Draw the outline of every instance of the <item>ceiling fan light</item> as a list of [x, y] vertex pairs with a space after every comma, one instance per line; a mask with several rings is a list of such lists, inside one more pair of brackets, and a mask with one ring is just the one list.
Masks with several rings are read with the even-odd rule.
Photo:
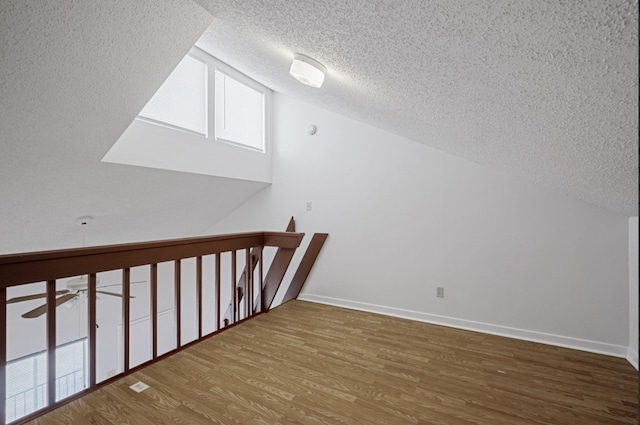
[[315, 60], [305, 55], [299, 54], [295, 54], [290, 70], [290, 74], [299, 81], [304, 84], [309, 86], [318, 88], [322, 86], [325, 76], [327, 70], [324, 66]]

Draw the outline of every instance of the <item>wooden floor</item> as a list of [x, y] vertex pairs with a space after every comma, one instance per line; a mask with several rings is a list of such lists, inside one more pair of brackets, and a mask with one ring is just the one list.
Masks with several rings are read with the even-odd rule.
[[[510, 424], [637, 424], [637, 373], [625, 360], [560, 348], [298, 301], [293, 301], [179, 353], [35, 420], [35, 424], [280, 424]], [[140, 379], [151, 387], [139, 395], [127, 387]]]

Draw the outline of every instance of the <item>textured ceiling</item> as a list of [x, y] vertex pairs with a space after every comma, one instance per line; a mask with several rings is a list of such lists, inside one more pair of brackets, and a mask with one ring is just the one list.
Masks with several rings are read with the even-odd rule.
[[[374, 125], [453, 154], [514, 173], [592, 203], [626, 215], [638, 215], [638, 13], [635, 1], [559, 1], [539, 0], [461, 1], [301, 0], [297, 1], [277, 0], [199, 0], [214, 16], [213, 22], [198, 45], [234, 67], [275, 90]], [[300, 52], [315, 58], [330, 69], [323, 89], [303, 87], [287, 74], [293, 54]]]
[[1, 0], [0, 5], [0, 253], [49, 249], [80, 245], [82, 239], [75, 218], [90, 214], [96, 218], [86, 233], [87, 245], [196, 235], [263, 188], [264, 184], [102, 163], [101, 159], [213, 19], [208, 12], [192, 1], [126, 0], [104, 2], [96, 0]]
[[[190, 0], [1, 0], [0, 11], [0, 253], [77, 246], [80, 240], [76, 217], [95, 215], [89, 244], [196, 235], [262, 188], [262, 184], [99, 162], [203, 31], [210, 27], [202, 46], [224, 61], [274, 89], [468, 159], [502, 168], [618, 212], [637, 215], [638, 176], [637, 85], [638, 30], [637, 5], [626, 1], [553, 2], [477, 1], [281, 1], [198, 1], [204, 8]], [[325, 87], [319, 90], [300, 85], [286, 73], [294, 52], [306, 53], [330, 68]]]

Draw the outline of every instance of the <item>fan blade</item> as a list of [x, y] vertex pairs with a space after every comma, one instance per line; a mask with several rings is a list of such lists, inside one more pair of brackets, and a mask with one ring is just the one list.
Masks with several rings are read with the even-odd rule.
[[[113, 296], [122, 297], [123, 297], [123, 295], [118, 293], [104, 291], [98, 290], [95, 292], [99, 293]], [[135, 298], [135, 296], [130, 296], [130, 298]]]
[[[43, 298], [46, 298], [47, 294], [45, 293], [40, 293], [42, 294], [38, 294], [16, 297], [12, 298], [8, 300], [7, 299], [7, 304], [15, 303], [25, 301]], [[60, 295], [64, 295], [70, 292], [67, 290], [58, 290], [60, 291], [56, 291], [56, 296]]]
[[[35, 318], [39, 317], [47, 312], [47, 304], [45, 304], [27, 312], [22, 315], [23, 318]], [[66, 294], [56, 299], [56, 307], [76, 297], [75, 293], [71, 294]]]
[[[98, 289], [105, 288], [113, 287], [118, 286], [122, 286], [122, 283], [115, 283], [117, 284], [113, 284], [100, 286], [97, 287]], [[148, 281], [144, 280], [140, 280], [142, 281], [132, 281], [131, 280], [130, 285], [141, 283], [145, 283]]]

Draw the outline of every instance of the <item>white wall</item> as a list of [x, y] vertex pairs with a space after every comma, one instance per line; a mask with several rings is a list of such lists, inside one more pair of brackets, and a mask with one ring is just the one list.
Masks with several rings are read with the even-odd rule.
[[639, 264], [638, 260], [639, 252], [639, 239], [638, 216], [629, 218], [628, 226], [629, 232], [629, 326], [629, 350], [627, 358], [638, 370], [639, 336], [638, 332], [639, 322]]
[[[411, 141], [376, 128], [300, 102], [280, 94], [274, 94], [274, 134], [273, 183], [208, 231], [216, 233], [258, 229], [282, 230], [290, 216], [295, 214], [299, 232], [328, 232], [330, 236], [302, 293], [305, 299], [368, 310], [623, 356], [627, 353], [628, 337], [627, 218], [619, 215]], [[317, 134], [309, 137], [305, 130], [310, 123], [318, 126]], [[437, 286], [445, 287], [445, 299], [435, 298]], [[313, 201], [313, 211], [305, 211], [305, 201]]]
[[242, 148], [197, 135], [171, 129], [135, 119], [101, 161], [106, 162], [194, 173], [222, 177], [269, 183], [271, 179], [271, 159], [269, 154]]
[[[137, 119], [133, 121], [103, 158], [103, 162], [131, 165], [200, 174], [266, 183], [271, 183], [271, 113], [272, 91], [218, 60], [199, 48], [192, 48], [189, 54], [207, 64], [207, 136], [183, 131]], [[237, 93], [232, 96], [237, 110], [227, 103], [217, 101], [216, 92], [218, 84], [215, 75], [219, 70], [253, 92], [262, 94], [264, 116], [262, 121], [247, 123], [244, 116], [237, 112], [247, 100]], [[216, 135], [217, 127], [231, 132], [232, 122], [236, 122], [234, 131], [240, 131], [252, 126], [264, 132], [264, 152], [254, 151], [225, 142]], [[216, 121], [226, 119], [225, 126]], [[236, 127], [245, 125], [241, 130]]]
[[87, 245], [133, 242], [200, 235], [210, 223], [223, 217], [266, 185], [261, 183], [99, 162], [214, 18], [199, 5], [189, 0], [151, 0], [97, 3], [72, 0], [36, 2], [10, 0], [0, 2], [2, 50], [2, 79], [0, 104], [0, 253], [5, 254], [82, 246], [81, 237], [75, 218], [88, 215], [96, 217], [87, 236]]

